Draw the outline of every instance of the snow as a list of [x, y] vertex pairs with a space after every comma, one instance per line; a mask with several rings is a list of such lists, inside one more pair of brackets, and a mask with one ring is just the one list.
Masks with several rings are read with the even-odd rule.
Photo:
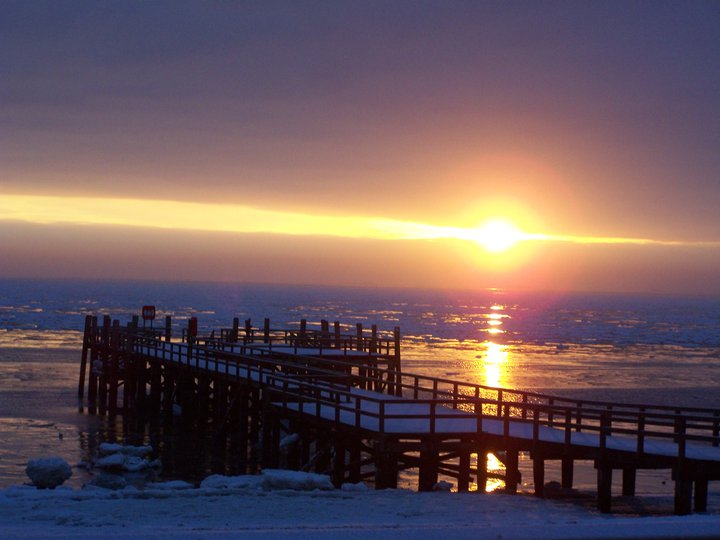
[[151, 454], [154, 449], [150, 446], [138, 446], [126, 445], [115, 443], [109, 443], [105, 442], [100, 444], [98, 448], [99, 452], [104, 455], [119, 453], [133, 456], [142, 457]]
[[273, 469], [264, 469], [261, 474], [263, 481], [263, 487], [270, 489], [313, 490], [333, 490], [334, 486], [327, 475], [308, 473], [297, 471]]
[[131, 472], [136, 472], [152, 468], [160, 467], [161, 463], [157, 460], [151, 460], [143, 458], [131, 453], [126, 453], [122, 451], [117, 452], [100, 458], [94, 461], [94, 466], [98, 468], [112, 470], [121, 470]]
[[224, 539], [237, 538], [330, 539], [342, 536], [344, 540], [413, 538], [419, 540], [434, 540], [441, 536], [458, 540], [513, 539], [685, 538], [714, 537], [720, 530], [720, 515], [661, 516], [643, 517], [600, 514], [579, 504], [518, 495], [438, 492], [420, 493], [404, 490], [366, 490], [354, 485], [340, 489], [296, 491], [291, 486], [300, 485], [311, 488], [323, 475], [286, 471], [266, 471], [264, 475], [232, 477], [210, 476], [196, 489], [183, 482], [152, 483], [142, 490], [130, 486], [116, 491], [94, 487], [78, 490], [62, 487], [52, 490], [39, 490], [29, 486], [16, 486], [0, 491], [0, 537], [7, 540], [57, 537], [123, 539]]
[[36, 487], [43, 489], [54, 489], [62, 484], [73, 475], [70, 465], [63, 459], [59, 457], [51, 457], [32, 460], [29, 461], [26, 468], [26, 473]]

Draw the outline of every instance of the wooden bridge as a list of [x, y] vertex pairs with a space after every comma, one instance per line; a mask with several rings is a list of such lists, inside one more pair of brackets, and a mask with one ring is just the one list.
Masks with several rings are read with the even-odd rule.
[[597, 470], [597, 508], [610, 512], [613, 471], [622, 472], [622, 495], [634, 496], [638, 469], [672, 469], [675, 514], [707, 510], [708, 482], [720, 479], [720, 410], [625, 404], [571, 399], [406, 373], [401, 370], [399, 328], [388, 334], [357, 325], [354, 329], [324, 321], [312, 331], [303, 320], [297, 330], [272, 330], [267, 319], [261, 329], [234, 319], [232, 327], [201, 337], [191, 322], [179, 341], [171, 340], [169, 317], [163, 330], [141, 328], [136, 318], [125, 326], [105, 316], [101, 325], [94, 316], [86, 318], [78, 394], [83, 399], [87, 380], [87, 403], [90, 413], [114, 415], [120, 412], [147, 414], [172, 411], [174, 405], [240, 440], [239, 458], [251, 464], [254, 454], [262, 467], [302, 468], [330, 474], [335, 484], [368, 480], [378, 489], [396, 487], [400, 470], [417, 469], [419, 490], [432, 490], [441, 476], [455, 478], [458, 491], [467, 491], [473, 483], [483, 493], [489, 476], [487, 461], [491, 452], [505, 464], [505, 491], [516, 492], [520, 477], [518, 462], [520, 452], [530, 452], [536, 496], [544, 496], [546, 460], [560, 460], [562, 487], [572, 488], [575, 460], [592, 460]]

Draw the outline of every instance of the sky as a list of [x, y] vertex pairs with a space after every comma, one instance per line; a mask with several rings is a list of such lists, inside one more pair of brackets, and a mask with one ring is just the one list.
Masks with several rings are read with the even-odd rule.
[[114, 2], [5, 0], [0, 11], [0, 277], [125, 278], [482, 289], [499, 288], [720, 294], [720, 2], [635, 2], [303, 1], [299, 2], [183, 1]]

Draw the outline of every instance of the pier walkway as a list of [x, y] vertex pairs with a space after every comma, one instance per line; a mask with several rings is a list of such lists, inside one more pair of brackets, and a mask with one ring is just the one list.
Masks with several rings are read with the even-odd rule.
[[493, 453], [504, 465], [505, 491], [515, 492], [520, 481], [519, 453], [528, 452], [533, 464], [533, 480], [536, 496], [544, 496], [546, 460], [560, 460], [562, 488], [572, 488], [574, 461], [592, 460], [597, 470], [597, 506], [602, 512], [611, 512], [613, 471], [622, 472], [622, 495], [634, 496], [638, 469], [670, 469], [674, 480], [675, 514], [707, 510], [708, 481], [720, 480], [720, 410], [613, 403], [572, 399], [413, 374], [401, 371], [399, 328], [388, 334], [355, 326], [353, 334], [336, 322], [332, 331], [324, 320], [317, 331], [308, 329], [305, 321], [295, 330], [272, 330], [266, 318], [263, 328], [254, 329], [248, 320], [242, 330], [236, 318], [231, 327], [201, 338], [191, 323], [179, 342], [171, 339], [169, 318], [163, 331], [140, 328], [136, 319], [124, 327], [105, 316], [101, 325], [94, 316], [86, 319], [78, 395], [83, 399], [87, 380], [87, 407], [92, 414], [153, 414], [180, 405], [184, 411], [240, 439], [240, 457], [250, 462], [257, 453], [261, 466], [311, 469], [330, 474], [336, 484], [366, 480], [379, 489], [396, 487], [400, 470], [416, 469], [419, 490], [432, 490], [440, 478], [453, 478], [460, 492], [474, 488], [483, 493], [488, 478], [487, 455]]

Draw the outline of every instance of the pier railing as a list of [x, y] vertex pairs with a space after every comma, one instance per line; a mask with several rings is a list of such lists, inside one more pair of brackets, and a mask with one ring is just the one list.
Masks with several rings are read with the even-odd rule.
[[[134, 351], [169, 362], [252, 382], [277, 391], [275, 401], [287, 414], [311, 414], [319, 419], [340, 421], [355, 428], [385, 433], [402, 423], [407, 431], [413, 423], [425, 434], [448, 433], [447, 423], [461, 421], [466, 432], [487, 433], [503, 437], [514, 437], [536, 444], [540, 442], [566, 445], [586, 445], [601, 450], [634, 452], [639, 458], [649, 453], [685, 459], [689, 443], [700, 443], [704, 447], [717, 447], [720, 443], [720, 410], [711, 409], [628, 404], [564, 398], [539, 393], [507, 389], [395, 371], [387, 368], [362, 366], [353, 360], [294, 354], [286, 349], [239, 343], [223, 347], [171, 342], [145, 335], [134, 335], [128, 344]], [[377, 389], [389, 389], [388, 395], [379, 393]], [[659, 449], [653, 442], [665, 442]], [[583, 439], [578, 434], [586, 434], [592, 437]], [[689, 457], [703, 458], [696, 453]]]
[[222, 328], [207, 335], [196, 335], [187, 328], [182, 329], [182, 341], [213, 347], [233, 350], [236, 345], [246, 346], [251, 345], [271, 347], [277, 349], [281, 347], [292, 348], [297, 352], [306, 349], [320, 349], [329, 354], [332, 351], [350, 351], [365, 352], [369, 354], [399, 355], [399, 327], [391, 332], [378, 329], [376, 325], [366, 328], [358, 322], [354, 327], [336, 322], [331, 326], [328, 321], [320, 321], [319, 329], [309, 328], [306, 320], [301, 320], [299, 328], [270, 328], [269, 319], [265, 319], [263, 327], [254, 327], [248, 318], [243, 328], [237, 324], [230, 328]]

